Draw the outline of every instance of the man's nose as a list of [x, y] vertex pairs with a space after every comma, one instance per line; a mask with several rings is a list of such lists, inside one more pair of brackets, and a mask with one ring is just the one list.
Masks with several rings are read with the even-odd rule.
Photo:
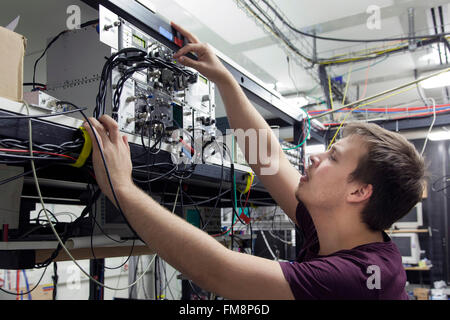
[[317, 167], [319, 165], [320, 161], [320, 156], [318, 154], [314, 154], [310, 156], [309, 159], [308, 167]]

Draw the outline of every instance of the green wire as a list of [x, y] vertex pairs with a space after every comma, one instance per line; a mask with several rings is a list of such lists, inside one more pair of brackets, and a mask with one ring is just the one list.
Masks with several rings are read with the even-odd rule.
[[295, 149], [297, 149], [303, 145], [306, 141], [309, 136], [311, 128], [311, 120], [309, 116], [308, 115], [307, 121], [308, 119], [308, 131], [303, 141], [298, 145], [294, 147], [290, 148], [283, 148], [284, 151]]
[[[237, 205], [236, 182], [236, 178], [235, 173], [233, 173], [233, 177], [234, 195], [234, 206], [236, 213], [237, 211]], [[233, 216], [231, 226], [227, 233], [224, 235], [228, 235], [230, 233], [235, 222], [236, 217], [234, 213], [233, 211], [232, 218]], [[231, 157], [232, 159], [230, 160], [234, 162], [234, 136], [232, 139]]]

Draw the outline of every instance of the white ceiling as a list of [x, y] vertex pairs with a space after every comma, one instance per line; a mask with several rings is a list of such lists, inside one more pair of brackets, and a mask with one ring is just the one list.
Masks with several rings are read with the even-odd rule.
[[[324, 98], [323, 91], [305, 70], [294, 62], [291, 63], [291, 77], [289, 74], [286, 53], [274, 39], [237, 5], [235, 0], [151, 0], [157, 12], [167, 18], [180, 24], [198, 36], [202, 41], [207, 42], [229, 57], [264, 82], [272, 86], [277, 84], [276, 89], [283, 94], [299, 91], [317, 99]], [[284, 15], [298, 28], [310, 32], [314, 29], [317, 35], [344, 38], [384, 38], [408, 34], [408, 8], [415, 7], [415, 29], [422, 34], [430, 34], [428, 13], [431, 7], [446, 4], [444, 12], [446, 23], [450, 22], [448, 0], [349, 0], [345, 1], [327, 0], [277, 0], [276, 4]], [[5, 25], [17, 16], [21, 14], [21, 21], [17, 30], [29, 39], [25, 69], [25, 79], [30, 80], [32, 62], [45, 46], [45, 40], [63, 29], [67, 15], [65, 10], [69, 4], [77, 3], [82, 8], [82, 21], [91, 20], [95, 15], [95, 11], [80, 1], [63, 0], [59, 1], [43, 0], [38, 1], [18, 0], [3, 0], [0, 15], [0, 25]], [[352, 67], [348, 96], [355, 100], [359, 85], [359, 94], [369, 96], [414, 79], [414, 69], [439, 67], [435, 60], [423, 56], [432, 54], [432, 50], [428, 48], [391, 55], [385, 60], [359, 62], [326, 69], [334, 76], [343, 75], [343, 80], [347, 79], [346, 74]], [[358, 45], [340, 42], [317, 40], [318, 57], [329, 57], [339, 54], [368, 49], [381, 45], [376, 43]], [[389, 106], [405, 103], [418, 106], [423, 105], [415, 89], [375, 105]], [[373, 5], [380, 7], [381, 17], [381, 29], [371, 31], [366, 25], [370, 14], [366, 10]], [[424, 92], [435, 98], [438, 103], [446, 102], [443, 89]], [[39, 79], [45, 81], [45, 75], [38, 71]], [[265, 117], [270, 118], [270, 114], [261, 110]], [[312, 39], [307, 39], [308, 43], [312, 44]], [[45, 63], [40, 67], [45, 71]], [[379, 61], [376, 65], [368, 66]]]
[[[197, 35], [202, 41], [207, 42], [221, 51], [266, 83], [273, 85], [277, 84], [276, 89], [282, 93], [294, 92], [298, 90], [320, 99], [324, 97], [323, 91], [306, 71], [295, 63], [291, 63], [291, 77], [289, 74], [286, 53], [275, 40], [258, 25], [255, 21], [236, 5], [236, 0], [213, 1], [209, 0], [154, 0], [156, 8], [163, 16], [180, 23]], [[290, 0], [279, 0], [275, 3], [281, 11], [296, 27], [309, 32], [314, 29], [318, 35], [331, 37], [361, 39], [391, 38], [408, 34], [408, 8], [415, 8], [415, 30], [420, 34], [430, 34], [428, 13], [431, 7], [448, 4], [448, 1], [428, 0], [355, 0], [351, 1], [317, 0], [294, 1]], [[414, 69], [420, 69], [424, 67], [438, 67], [435, 61], [421, 57], [431, 53], [431, 49], [421, 48], [412, 53], [408, 52], [394, 54], [384, 59], [380, 58], [375, 61], [368, 61], [327, 68], [333, 76], [344, 75], [352, 69], [348, 94], [354, 100], [357, 95], [357, 86], [359, 86], [359, 98], [365, 92], [366, 97], [405, 83], [414, 80]], [[317, 40], [318, 56], [323, 58], [345, 53], [369, 49], [381, 45], [377, 43], [362, 44]], [[415, 89], [405, 92], [377, 104], [377, 106], [391, 106], [407, 103], [418, 106], [424, 105]], [[366, 11], [372, 5], [379, 6], [381, 15], [380, 29], [369, 29], [366, 24], [371, 12]], [[446, 102], [441, 90], [434, 90], [433, 94], [438, 93], [434, 97], [438, 103]], [[444, 9], [445, 23], [449, 23], [448, 5]], [[340, 106], [339, 101], [335, 101], [335, 105]], [[367, 89], [363, 89], [367, 80]], [[368, 66], [378, 61], [377, 65]], [[313, 43], [308, 38], [306, 42]], [[314, 88], [314, 92], [307, 92]]]

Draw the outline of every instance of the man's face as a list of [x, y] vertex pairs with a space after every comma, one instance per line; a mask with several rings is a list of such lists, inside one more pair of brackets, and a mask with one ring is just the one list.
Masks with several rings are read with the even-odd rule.
[[310, 156], [311, 163], [300, 180], [296, 193], [296, 198], [304, 203], [309, 208], [333, 209], [345, 203], [348, 195], [355, 186], [355, 182], [349, 182], [349, 175], [356, 169], [360, 159], [368, 150], [360, 136], [352, 135], [337, 142], [326, 152]]

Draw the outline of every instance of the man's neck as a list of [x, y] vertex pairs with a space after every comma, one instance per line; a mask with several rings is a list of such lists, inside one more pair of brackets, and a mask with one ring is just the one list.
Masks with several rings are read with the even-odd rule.
[[383, 237], [381, 231], [372, 231], [363, 223], [359, 221], [358, 214], [353, 214], [347, 211], [345, 215], [337, 213], [330, 214], [329, 212], [321, 212], [317, 211], [312, 212], [310, 211], [317, 233], [320, 246], [319, 255], [328, 255], [341, 250], [349, 250], [361, 245], [376, 242], [383, 242]]

